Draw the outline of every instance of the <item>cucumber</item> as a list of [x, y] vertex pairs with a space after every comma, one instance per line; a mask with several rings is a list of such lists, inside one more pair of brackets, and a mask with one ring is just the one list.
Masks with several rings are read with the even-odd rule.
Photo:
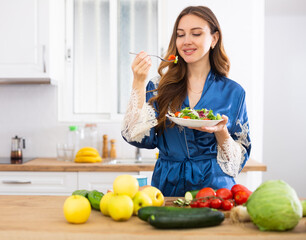
[[90, 191], [86, 190], [76, 190], [71, 194], [74, 195], [79, 195], [83, 196], [87, 198]]
[[100, 210], [100, 202], [102, 198], [104, 195], [103, 193], [96, 190], [92, 190], [92, 191], [88, 193], [88, 199], [90, 203], [93, 208], [93, 209]]
[[187, 191], [185, 194], [185, 200], [187, 201], [191, 201], [196, 198], [196, 194], [201, 190], [190, 190], [192, 191]]
[[187, 208], [168, 206], [159, 206], [161, 207], [155, 206], [149, 206], [147, 207], [143, 207], [138, 210], [138, 215], [137, 215], [140, 219], [144, 221], [148, 221], [148, 220], [151, 215], [166, 214], [170, 216], [184, 215], [190, 215], [197, 214], [200, 212], [207, 212], [212, 210], [208, 208]]
[[[183, 211], [177, 214], [172, 214], [160, 213], [151, 215], [148, 220], [149, 223], [156, 228], [163, 229], [168, 229], [195, 228], [215, 226], [222, 223], [224, 219], [224, 215], [221, 211], [214, 210], [207, 208], [199, 208], [196, 214], [183, 214]], [[205, 209], [209, 209], [211, 211], [202, 211]], [[182, 210], [190, 210], [186, 208]]]

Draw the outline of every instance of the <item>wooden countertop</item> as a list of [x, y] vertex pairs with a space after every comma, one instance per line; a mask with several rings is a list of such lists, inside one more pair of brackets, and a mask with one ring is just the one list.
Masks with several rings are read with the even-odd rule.
[[[64, 217], [62, 209], [66, 196], [10, 196], [2, 195], [0, 198], [0, 209], [1, 213], [0, 222], [0, 239], [7, 240], [15, 239], [32, 240], [36, 239], [53, 240], [71, 240], [93, 240], [110, 239], [114, 240], [131, 239], [135, 240], [142, 239], [186, 239], [195, 240], [199, 239], [222, 240], [237, 240], [237, 238], [245, 240], [275, 239], [280, 240], [285, 240], [306, 239], [306, 218], [301, 219], [298, 225], [294, 230], [285, 232], [262, 232], [258, 230], [256, 226], [251, 223], [232, 224], [228, 218], [219, 226], [204, 228], [172, 230], [158, 230], [134, 216], [126, 222], [116, 222], [109, 217], [105, 217], [98, 211], [92, 210], [89, 220], [84, 224], [75, 225], [67, 223]], [[167, 202], [171, 203], [173, 199], [167, 198]]]
[[[152, 164], [116, 164], [96, 163], [79, 163], [58, 161], [54, 158], [38, 158], [27, 162], [24, 164], [0, 164], [0, 171], [38, 171], [63, 172], [111, 172], [146, 171], [154, 171], [154, 165]], [[246, 162], [246, 164], [242, 171], [242, 172], [255, 171], [266, 171], [267, 169], [266, 165], [262, 164], [251, 159]]]

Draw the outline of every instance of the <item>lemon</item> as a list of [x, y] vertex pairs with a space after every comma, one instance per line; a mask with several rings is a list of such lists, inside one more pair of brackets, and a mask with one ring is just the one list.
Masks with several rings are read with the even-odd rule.
[[138, 191], [139, 189], [139, 185], [138, 181], [135, 177], [125, 174], [127, 175], [121, 175], [115, 178], [114, 182], [113, 183], [113, 189], [115, 194], [122, 195], [126, 195], [130, 197], [131, 198], [133, 198]]
[[74, 223], [76, 224], [85, 223], [88, 219], [90, 215], [91, 211], [91, 207], [90, 203], [86, 197], [79, 195], [72, 195], [65, 200], [63, 207], [64, 216], [69, 223]]

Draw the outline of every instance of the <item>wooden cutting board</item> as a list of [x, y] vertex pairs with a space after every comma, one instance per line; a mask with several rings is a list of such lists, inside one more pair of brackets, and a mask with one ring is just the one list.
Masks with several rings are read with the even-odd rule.
[[[115, 239], [113, 240], [131, 239], [135, 240], [142, 239], [176, 239], [188, 239], [192, 240], [201, 239], [207, 239], [212, 240], [219, 239], [225, 240], [230, 239], [237, 240], [237, 238], [245, 240], [252, 239], [256, 240], [265, 239], [289, 240], [294, 239], [306, 239], [306, 218], [302, 219], [299, 224], [293, 231], [283, 232], [261, 232], [252, 223], [238, 224], [232, 224], [228, 218], [219, 226], [206, 228], [190, 229], [168, 230], [159, 230], [154, 228], [147, 223], [134, 216], [129, 220], [125, 222], [117, 222], [108, 217], [103, 216], [99, 211], [92, 210], [89, 220], [84, 224], [77, 225], [66, 222], [63, 213], [62, 207], [67, 196], [0, 196], [0, 240], [7, 240], [13, 239], [34, 240], [60, 240], [65, 239], [82, 240]], [[170, 205], [175, 198], [166, 198], [166, 205]]]

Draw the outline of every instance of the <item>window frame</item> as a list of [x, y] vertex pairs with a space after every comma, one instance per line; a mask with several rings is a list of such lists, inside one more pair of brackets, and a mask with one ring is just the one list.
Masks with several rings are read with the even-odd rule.
[[[74, 0], [64, 0], [64, 14], [63, 18], [64, 26], [64, 44], [65, 58], [63, 63], [64, 67], [63, 81], [59, 81], [58, 85], [59, 89], [58, 94], [58, 121], [63, 122], [121, 122], [125, 114], [119, 113], [118, 98], [119, 100], [118, 91], [119, 80], [118, 77], [118, 21], [118, 8], [119, 0], [109, 0], [110, 22], [110, 34], [109, 38], [110, 44], [110, 69], [109, 86], [108, 91], [112, 92], [111, 98], [107, 104], [111, 104], [112, 111], [108, 113], [76, 113], [74, 110], [74, 91], [73, 68], [73, 38], [74, 34], [73, 29], [73, 4]], [[161, 37], [163, 29], [161, 23], [162, 14], [161, 9], [163, 4], [162, 0], [157, 0], [157, 7], [158, 45], [158, 49], [160, 49], [160, 55], [163, 51], [161, 45]]]

